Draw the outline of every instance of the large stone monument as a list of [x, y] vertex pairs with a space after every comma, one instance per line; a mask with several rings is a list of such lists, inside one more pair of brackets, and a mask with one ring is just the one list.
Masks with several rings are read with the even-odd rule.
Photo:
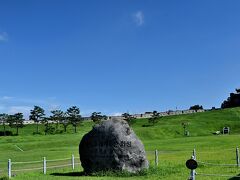
[[86, 173], [90, 173], [99, 171], [114, 170], [126, 171], [134, 173], [144, 169], [148, 168], [149, 164], [146, 158], [144, 147], [142, 143], [135, 134], [126, 121], [120, 120], [108, 120], [101, 123], [102, 124], [95, 125], [91, 131], [84, 135], [80, 143], [79, 147], [79, 151], [81, 163], [83, 168]]

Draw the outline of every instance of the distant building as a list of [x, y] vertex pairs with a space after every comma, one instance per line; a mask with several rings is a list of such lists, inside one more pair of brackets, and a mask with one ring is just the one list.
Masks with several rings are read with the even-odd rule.
[[[201, 109], [197, 110], [175, 110], [177, 111], [170, 110], [163, 112], [158, 112], [160, 116], [168, 116], [177, 115], [186, 114], [190, 114], [198, 112], [203, 112], [207, 110]], [[143, 119], [143, 118], [147, 119], [152, 117], [153, 116], [153, 112], [144, 112], [146, 113], [136, 114], [132, 114], [132, 118], [133, 117], [137, 119]], [[118, 116], [107, 116], [107, 119], [105, 120], [124, 120], [124, 117], [120, 115]], [[34, 124], [36, 123], [32, 120], [24, 120], [23, 124], [27, 125], [30, 124]], [[92, 121], [91, 116], [88, 117], [86, 116], [81, 118], [83, 119], [81, 120], [88, 121]], [[53, 121], [49, 120], [48, 123], [56, 123], [56, 121]]]
[[91, 117], [82, 117], [82, 120], [86, 121], [91, 120]]
[[32, 120], [24, 120], [23, 123], [25, 125], [30, 124], [34, 124], [34, 121]]
[[230, 93], [230, 97], [222, 103], [221, 108], [226, 108], [239, 107], [240, 105], [240, 89], [236, 89], [236, 93]]

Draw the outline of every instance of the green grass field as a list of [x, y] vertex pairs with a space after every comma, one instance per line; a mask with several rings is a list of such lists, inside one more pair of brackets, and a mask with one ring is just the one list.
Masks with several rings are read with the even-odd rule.
[[[133, 176], [127, 175], [119, 177], [113, 174], [106, 176], [102, 175], [90, 176], [86, 176], [82, 175], [82, 168], [78, 165], [73, 173], [70, 168], [47, 169], [47, 175], [43, 175], [41, 170], [13, 172], [13, 179], [23, 179], [25, 180], [32, 179], [121, 179], [187, 179], [190, 172], [185, 166], [186, 160], [190, 158], [193, 149], [196, 148], [197, 154], [197, 160], [217, 164], [236, 164], [235, 148], [240, 145], [240, 108], [234, 108], [232, 109], [218, 110], [186, 115], [171, 116], [160, 118], [159, 122], [154, 126], [144, 127], [149, 122], [145, 119], [138, 120], [133, 126], [135, 132], [143, 142], [147, 153], [147, 157], [150, 162], [151, 168], [145, 175], [139, 176]], [[50, 135], [31, 135], [35, 130], [35, 125], [28, 125], [19, 131], [19, 136], [5, 137], [0, 137], [0, 177], [6, 176], [7, 172], [7, 162], [10, 158], [13, 162], [30, 161], [41, 161], [44, 156], [47, 160], [67, 158], [73, 154], [78, 157], [78, 146], [82, 136], [92, 128], [93, 122], [84, 122], [82, 126], [78, 127], [78, 133], [74, 134], [71, 127], [68, 128], [68, 133], [64, 134]], [[206, 174], [223, 174], [230, 175], [230, 177], [206, 177], [197, 175], [197, 179], [229, 179], [233, 176], [240, 174], [240, 168], [234, 167], [208, 166], [200, 164], [196, 172]], [[41, 167], [42, 163], [34, 164], [17, 164], [12, 166], [13, 170]], [[225, 126], [229, 126], [231, 131], [231, 135], [213, 135], [212, 132], [222, 129]], [[190, 137], [184, 137], [181, 122], [189, 122]], [[154, 150], [159, 149], [159, 167], [154, 169]], [[58, 162], [49, 162], [48, 166], [60, 165]], [[69, 163], [70, 160], [60, 162], [64, 164]], [[18, 149], [16, 145], [23, 149], [23, 152]], [[80, 162], [77, 157], [75, 162]], [[0, 131], [3, 129], [0, 125]]]

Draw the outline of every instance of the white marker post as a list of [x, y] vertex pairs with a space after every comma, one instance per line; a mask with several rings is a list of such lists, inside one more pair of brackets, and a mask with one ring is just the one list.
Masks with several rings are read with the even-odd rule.
[[155, 167], [159, 166], [158, 165], [158, 150], [155, 150]]
[[196, 152], [194, 148], [193, 152], [193, 156], [192, 154], [191, 159], [187, 160], [186, 163], [187, 168], [191, 170], [190, 173], [190, 175], [189, 180], [195, 180], [196, 176], [196, 170], [195, 170], [198, 166], [196, 159]]
[[[192, 169], [190, 173], [190, 180], [195, 180], [195, 176], [196, 174], [195, 169]], [[195, 158], [196, 157], [192, 156], [192, 159], [195, 160]]]
[[11, 178], [11, 168], [12, 162], [11, 164], [11, 159], [9, 159], [8, 162], [8, 178]]
[[46, 175], [46, 157], [43, 157], [43, 174]]
[[196, 159], [196, 149], [194, 147], [193, 151], [193, 155], [195, 161]]

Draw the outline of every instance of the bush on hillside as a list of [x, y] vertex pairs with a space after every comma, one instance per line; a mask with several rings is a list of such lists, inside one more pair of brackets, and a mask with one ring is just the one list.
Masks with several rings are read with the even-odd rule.
[[192, 106], [188, 109], [191, 110], [202, 110], [203, 108], [202, 104], [201, 106], [199, 105], [195, 105], [193, 106]]
[[9, 180], [9, 178], [5, 176], [4, 177], [0, 177], [0, 180]]
[[5, 131], [5, 134], [4, 131], [0, 131], [0, 136], [13, 136], [13, 135], [12, 131]]

